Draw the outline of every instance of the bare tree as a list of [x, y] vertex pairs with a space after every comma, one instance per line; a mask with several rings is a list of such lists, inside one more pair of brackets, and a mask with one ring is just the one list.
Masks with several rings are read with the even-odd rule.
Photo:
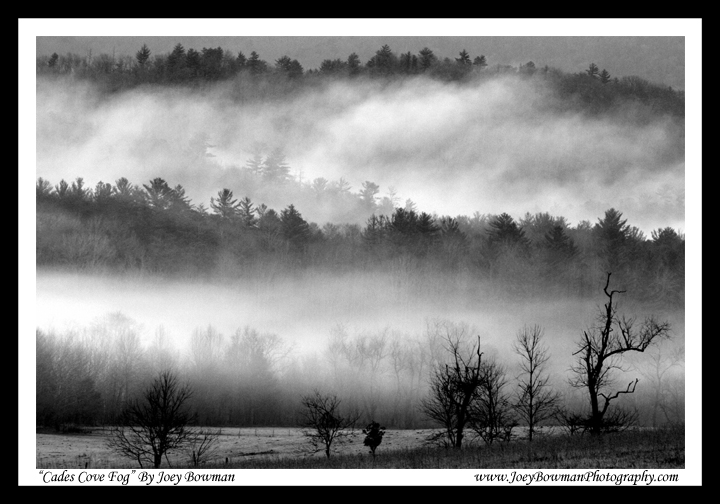
[[558, 408], [555, 412], [554, 417], [562, 429], [571, 436], [577, 433], [584, 433], [587, 421], [586, 415], [573, 411], [571, 411], [566, 408]]
[[170, 371], [162, 371], [144, 392], [141, 400], [132, 401], [123, 411], [120, 424], [112, 432], [108, 442], [111, 448], [122, 454], [135, 459], [142, 469], [144, 463], [151, 464], [155, 468], [160, 467], [163, 456], [167, 457], [169, 451], [181, 448], [188, 443], [192, 430], [188, 428], [190, 417], [185, 408], [185, 403], [193, 395], [189, 385], [180, 385], [175, 374]]
[[504, 390], [507, 383], [505, 367], [494, 361], [486, 361], [481, 365], [479, 395], [471, 405], [470, 411], [471, 415], [471, 424], [474, 431], [489, 446], [495, 441], [510, 441], [513, 429], [518, 426], [509, 397]]
[[448, 333], [445, 337], [444, 345], [449, 357], [449, 363], [439, 362], [435, 364], [430, 381], [430, 395], [422, 401], [422, 410], [427, 417], [441, 425], [444, 429], [436, 434], [432, 439], [443, 440], [448, 445], [458, 449], [462, 447], [466, 429], [471, 420], [471, 404], [478, 399], [483, 378], [482, 372], [482, 356], [479, 337], [476, 345], [472, 345], [469, 349], [463, 349], [459, 338]]
[[316, 452], [324, 449], [327, 458], [330, 458], [332, 444], [336, 440], [352, 435], [352, 430], [357, 420], [355, 416], [343, 416], [340, 412], [340, 400], [334, 395], [325, 395], [315, 389], [312, 394], [302, 397], [301, 403], [303, 407], [302, 418], [302, 424], [306, 429], [304, 433], [310, 440]]
[[653, 399], [651, 421], [653, 427], [657, 427], [659, 422], [658, 417], [660, 411], [667, 412], [667, 404], [671, 404], [673, 379], [677, 377], [676, 368], [681, 370], [684, 365], [685, 349], [683, 345], [668, 349], [667, 345], [659, 345], [649, 353], [649, 365], [644, 367], [637, 364], [637, 369], [645, 378], [649, 380], [654, 390]]
[[605, 424], [605, 417], [611, 403], [622, 395], [634, 393], [639, 380], [630, 381], [627, 387], [613, 390], [613, 371], [622, 370], [620, 362], [623, 355], [628, 352], [644, 352], [652, 343], [661, 338], [669, 337], [670, 326], [668, 322], [657, 322], [653, 316], [646, 318], [639, 330], [634, 327], [635, 318], [618, 317], [613, 297], [627, 291], [621, 290], [609, 290], [611, 273], [608, 273], [604, 292], [608, 300], [598, 318], [599, 326], [584, 331], [577, 350], [573, 355], [577, 356], [577, 363], [571, 367], [572, 375], [570, 381], [571, 386], [588, 390], [591, 409], [587, 424], [588, 429], [595, 434], [603, 432]]
[[544, 331], [540, 326], [535, 325], [531, 327], [525, 326], [517, 335], [514, 349], [521, 359], [521, 374], [518, 378], [518, 391], [514, 406], [519, 416], [528, 425], [528, 440], [532, 442], [536, 427], [539, 423], [553, 416], [560, 401], [560, 395], [549, 388], [549, 377], [545, 372], [545, 367], [549, 358], [547, 347], [542, 342]]
[[196, 429], [191, 431], [188, 437], [188, 452], [191, 458], [191, 463], [195, 468], [206, 462], [211, 457], [216, 454], [218, 440], [221, 433], [221, 429], [215, 430]]

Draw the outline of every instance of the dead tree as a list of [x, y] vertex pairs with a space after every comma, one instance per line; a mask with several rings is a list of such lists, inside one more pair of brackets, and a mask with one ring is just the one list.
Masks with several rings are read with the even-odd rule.
[[635, 318], [618, 317], [613, 296], [627, 292], [623, 290], [609, 290], [611, 273], [608, 273], [604, 292], [608, 300], [598, 317], [598, 326], [584, 331], [577, 350], [573, 355], [577, 357], [577, 361], [571, 368], [572, 375], [570, 381], [571, 386], [587, 389], [590, 403], [590, 413], [587, 423], [588, 430], [595, 435], [603, 432], [606, 414], [611, 403], [622, 395], [634, 393], [639, 379], [631, 380], [626, 387], [612, 390], [614, 372], [622, 369], [619, 363], [626, 352], [644, 352], [652, 343], [661, 338], [669, 337], [670, 326], [668, 322], [659, 323], [652, 316], [645, 319], [640, 328], [635, 329]]
[[482, 365], [482, 354], [480, 350], [480, 340], [467, 351], [463, 351], [459, 338], [454, 338], [447, 336], [445, 342], [445, 348], [449, 354], [449, 363], [436, 363], [431, 376], [429, 397], [422, 401], [422, 410], [427, 417], [441, 425], [443, 429], [433, 439], [442, 440], [448, 445], [458, 449], [462, 447], [465, 429], [471, 424], [471, 407], [478, 399], [481, 392], [480, 388], [483, 380]]

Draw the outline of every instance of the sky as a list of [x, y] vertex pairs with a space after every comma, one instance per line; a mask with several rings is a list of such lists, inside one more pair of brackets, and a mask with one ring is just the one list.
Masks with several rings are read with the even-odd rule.
[[[136, 20], [19, 20], [19, 268], [20, 334], [34, 334], [35, 271], [34, 248], [34, 181], [53, 162], [61, 167], [45, 175], [55, 184], [58, 177], [84, 176], [92, 185], [101, 176], [108, 180], [121, 170], [129, 170], [128, 179], [140, 183], [142, 165], [106, 166], [91, 174], [88, 167], [97, 167], [104, 148], [122, 138], [131, 147], [141, 129], [160, 124], [160, 135], [170, 135], [163, 125], [172, 124], [185, 134], [199, 123], [219, 139], [230, 137], [212, 126], [214, 113], [239, 131], [273, 131], [273, 121], [284, 116], [275, 110], [222, 109], [214, 98], [194, 103], [191, 115], [182, 98], [153, 101], [142, 95], [136, 109], [121, 101], [100, 108], [52, 94], [35, 85], [34, 55], [48, 52], [46, 47], [82, 52], [76, 37], [117, 37], [117, 47], [132, 47], [148, 36], [168, 36], [175, 45], [178, 35], [204, 37], [201, 44], [188, 43], [185, 47], [226, 46], [226, 38], [208, 38], [206, 33], [242, 33], [246, 36], [380, 36], [429, 37], [427, 45], [438, 44], [437, 37], [451, 35], [469, 37], [479, 33], [490, 36], [683, 36], [684, 59], [678, 60], [677, 45], [655, 45], [673, 69], [662, 82], [686, 91], [686, 156], [682, 166], [664, 162], [661, 154], [668, 131], [660, 124], [632, 130], [615, 123], [580, 123], [574, 117], [538, 116], [528, 119], [518, 98], [531, 92], [513, 85], [485, 88], [465, 97], [431, 85], [416, 89], [402, 88], [376, 97], [362, 89], [337, 89], [334, 94], [313, 97], [314, 111], [301, 102], [293, 103], [297, 124], [290, 126], [289, 163], [306, 172], [306, 176], [349, 177], [355, 189], [366, 178], [374, 177], [383, 192], [390, 186], [430, 211], [439, 198], [445, 205], [436, 207], [440, 213], [507, 212], [518, 218], [525, 211], [547, 211], [568, 217], [573, 224], [582, 219], [597, 220], [606, 204], [623, 199], [628, 222], [652, 229], [659, 221], [685, 232], [688, 252], [686, 338], [688, 359], [699, 358], [701, 327], [701, 252], [701, 25], [698, 20], [463, 20], [376, 20], [368, 21], [326, 20], [300, 24], [295, 20]], [[77, 115], [72, 128], [93, 130], [90, 140], [53, 152], [46, 148], [43, 125], [57, 125], [34, 109], [37, 101]], [[569, 167], [552, 165], [557, 158], [580, 158], [590, 143], [595, 154], [611, 154], [619, 166], [631, 166], [610, 183], [596, 170], [569, 171]], [[681, 189], [684, 206], [683, 218], [653, 220], [654, 209], [642, 203], [662, 191], [676, 199]], [[618, 70], [593, 53], [584, 58], [575, 45], [566, 71], [581, 72], [590, 60], [620, 76], [641, 62], [633, 62], [630, 49]], [[515, 55], [505, 54], [493, 42], [487, 45], [492, 61], [515, 65], [532, 59], [539, 66], [557, 61], [524, 49]], [[220, 140], [217, 154], [219, 162], [231, 164], [242, 157], [245, 145]], [[326, 57], [347, 57], [346, 39], [339, 39], [335, 45], [315, 40], [310, 52], [291, 53], [291, 57], [334, 49]], [[432, 189], [447, 196], [440, 198], [422, 189], [437, 178], [438, 164], [452, 154], [457, 168]], [[446, 143], [461, 133], [467, 138], [452, 150], [434, 149], [422, 135], [427, 130], [432, 138], [444, 132]], [[701, 366], [687, 366], [688, 404], [698, 394]], [[281, 46], [258, 45], [256, 50], [268, 61], [280, 56]], [[34, 381], [31, 365], [19, 391], [33, 398]], [[35, 338], [20, 341], [20, 355], [32, 359]], [[376, 39], [367, 39], [361, 61], [366, 61], [380, 45]], [[414, 105], [420, 96], [436, 105], [431, 111]], [[544, 169], [544, 178], [526, 177], [534, 165]], [[517, 195], [512, 198], [499, 189], [511, 183]], [[411, 39], [408, 50], [417, 51], [426, 44]], [[689, 462], [697, 455], [690, 441], [686, 453]], [[243, 43], [232, 49], [249, 52], [254, 45]], [[402, 52], [400, 39], [391, 39], [393, 49]], [[640, 56], [654, 53], [652, 45], [642, 48]], [[674, 72], [681, 63], [685, 71], [682, 79]], [[413, 184], [403, 184], [410, 173], [416, 176]], [[465, 207], [475, 194], [481, 202]], [[170, 50], [149, 44], [158, 54]], [[643, 190], [626, 190], [632, 182]], [[106, 44], [92, 51], [109, 52]], [[305, 69], [318, 65], [308, 58]], [[440, 55], [455, 56], [449, 51], [437, 50]], [[403, 139], [387, 145], [385, 138]], [[378, 110], [388, 115], [377, 121]], [[63, 38], [37, 40], [36, 36]], [[486, 47], [476, 45], [473, 55]], [[480, 152], [489, 154], [478, 162]], [[494, 148], [505, 140], [504, 149]]]

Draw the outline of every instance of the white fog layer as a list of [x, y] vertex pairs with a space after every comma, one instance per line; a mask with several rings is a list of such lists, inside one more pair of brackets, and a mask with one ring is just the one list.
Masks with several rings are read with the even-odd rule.
[[[469, 85], [446, 84], [418, 79], [386, 85], [365, 82], [331, 84], [271, 101], [243, 103], [230, 82], [202, 92], [170, 88], [141, 88], [102, 99], [79, 83], [69, 88], [39, 80], [37, 90], [37, 175], [53, 183], [83, 177], [88, 187], [125, 177], [137, 185], [162, 176], [171, 186], [182, 184], [195, 204], [206, 204], [221, 188], [222, 171], [245, 166], [256, 144], [282, 148], [295, 179], [308, 183], [319, 176], [329, 180], [346, 179], [355, 193], [367, 179], [379, 185], [381, 197], [393, 188], [401, 202], [411, 198], [421, 211], [446, 215], [498, 214], [506, 211], [517, 218], [528, 212], [545, 212], [564, 217], [573, 225], [585, 219], [593, 223], [610, 207], [618, 208], [631, 224], [648, 233], [660, 227], [684, 228], [685, 167], [683, 161], [682, 134], [675, 123], [658, 116], [639, 121], [631, 108], [590, 119], [574, 111], [560, 112], [559, 98], [551, 96], [539, 80], [495, 79]], [[344, 218], [332, 210], [299, 209], [307, 220], [322, 224]], [[243, 187], [228, 187], [239, 196], [246, 196]], [[278, 208], [297, 202], [277, 201]]]

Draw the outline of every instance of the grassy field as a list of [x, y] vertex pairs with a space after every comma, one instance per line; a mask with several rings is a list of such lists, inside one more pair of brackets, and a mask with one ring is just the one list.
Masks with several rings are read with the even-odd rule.
[[[223, 428], [214, 451], [202, 468], [245, 469], [328, 469], [335, 468], [358, 469], [412, 469], [468, 469], [532, 469], [536, 468], [555, 469], [681, 469], [685, 467], [685, 440], [683, 427], [654, 430], [636, 430], [598, 437], [560, 434], [540, 436], [531, 443], [521, 440], [489, 447], [471, 442], [461, 450], [450, 450], [425, 444], [430, 430], [388, 430], [374, 459], [362, 442], [364, 437], [359, 431], [341, 444], [333, 444], [331, 458], [327, 459], [322, 453], [312, 453], [312, 446], [300, 430], [291, 428]], [[106, 446], [107, 433], [103, 429], [84, 434], [60, 434], [39, 432], [36, 436], [36, 468], [72, 469], [91, 468], [138, 468], [135, 461], [118, 456]], [[170, 453], [169, 463], [172, 468], [191, 468], [188, 455], [182, 452]]]

